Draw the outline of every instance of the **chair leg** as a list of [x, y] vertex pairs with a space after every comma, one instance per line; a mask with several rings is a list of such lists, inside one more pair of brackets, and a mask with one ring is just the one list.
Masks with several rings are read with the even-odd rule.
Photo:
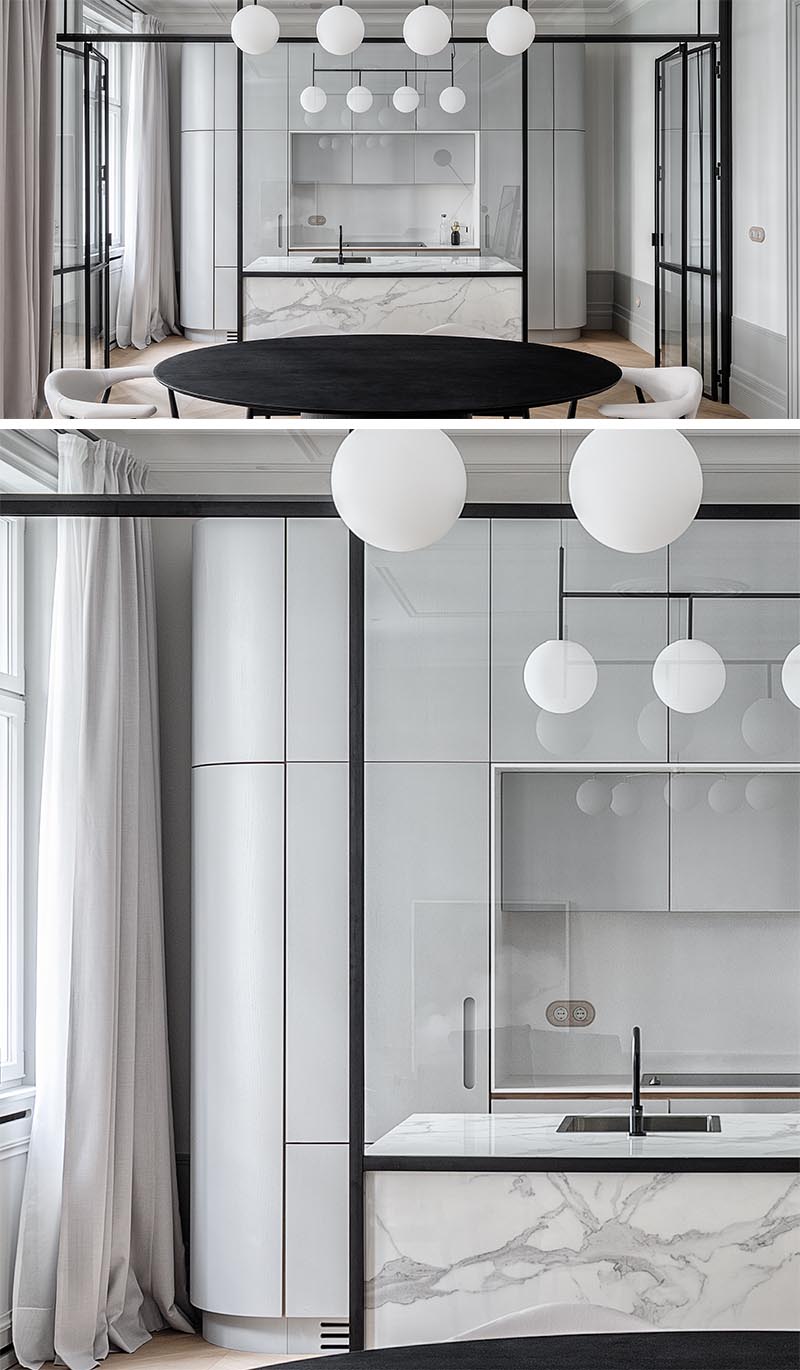
[[111, 392], [111, 387], [108, 387], [104, 392], [101, 399], [101, 403], [106, 404], [108, 403], [110, 398]]
[[577, 417], [578, 400], [574, 400], [570, 402], [567, 418], [569, 419], [573, 419]]
[[641, 387], [637, 386], [635, 388], [638, 402], [641, 404], [646, 404], [647, 400], [645, 395]]

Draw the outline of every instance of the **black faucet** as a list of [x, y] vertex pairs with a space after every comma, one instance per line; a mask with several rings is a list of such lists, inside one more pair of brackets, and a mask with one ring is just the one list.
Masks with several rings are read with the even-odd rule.
[[338, 259], [338, 263], [340, 266], [344, 265], [345, 260], [343, 252], [343, 225], [339, 224], [339, 240]]
[[633, 1137], [642, 1137], [646, 1135], [640, 1090], [641, 1072], [641, 1032], [639, 1026], [634, 1026], [632, 1034], [632, 1097], [630, 1113], [629, 1135]]

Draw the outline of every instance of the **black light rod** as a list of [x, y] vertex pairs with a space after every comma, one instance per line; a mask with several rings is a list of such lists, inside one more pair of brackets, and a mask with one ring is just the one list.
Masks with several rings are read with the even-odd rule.
[[[668, 44], [693, 43], [701, 40], [705, 43], [720, 41], [718, 33], [681, 35], [667, 34], [630, 34], [626, 35], [598, 34], [585, 35], [576, 33], [541, 35], [537, 34], [535, 42], [538, 46], [569, 43], [592, 44]], [[57, 35], [56, 43], [101, 43], [105, 45], [111, 43], [223, 43], [234, 42], [229, 33], [214, 34], [172, 33], [149, 34], [119, 33], [89, 34], [68, 32]], [[476, 43], [488, 46], [486, 38], [475, 35], [453, 35], [450, 41], [457, 44]], [[278, 39], [279, 44], [319, 44], [316, 37], [287, 37]], [[363, 43], [389, 44], [405, 42], [402, 38], [383, 37], [364, 37]]]

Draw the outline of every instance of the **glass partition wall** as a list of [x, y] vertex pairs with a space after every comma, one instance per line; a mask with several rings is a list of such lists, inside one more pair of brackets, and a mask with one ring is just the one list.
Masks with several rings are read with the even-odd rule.
[[[792, 519], [760, 519], [702, 518], [668, 551], [632, 560], [593, 543], [574, 520], [466, 517], [433, 549], [400, 555], [365, 550], [365, 1137], [368, 1144], [413, 1113], [558, 1110], [558, 1092], [629, 1089], [630, 1031], [642, 1025], [645, 1077], [663, 1086], [662, 1107], [681, 1107], [668, 1089], [726, 1084], [732, 1096], [759, 1082], [793, 1087], [800, 1078], [800, 852], [800, 714], [781, 692], [780, 666], [800, 636], [800, 581], [800, 525]], [[584, 710], [563, 717], [540, 712], [524, 691], [522, 674], [529, 651], [556, 633], [559, 545], [565, 546], [566, 635], [586, 646], [599, 666], [598, 692]], [[694, 634], [715, 646], [726, 664], [727, 684], [718, 702], [698, 716], [668, 714], [652, 689], [652, 665], [667, 642], [685, 635], [688, 593], [694, 601]]]

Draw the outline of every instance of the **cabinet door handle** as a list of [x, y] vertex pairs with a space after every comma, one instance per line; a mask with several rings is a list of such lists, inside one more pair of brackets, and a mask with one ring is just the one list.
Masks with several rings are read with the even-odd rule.
[[490, 217], [488, 213], [484, 215], [484, 247], [488, 249], [489, 245], [489, 233]]
[[462, 1071], [463, 1085], [466, 1090], [475, 1088], [476, 1052], [475, 1046], [476, 1030], [476, 1003], [474, 998], [468, 996], [463, 1000], [462, 1011]]
[[283, 214], [279, 212], [277, 219], [277, 244], [280, 249], [283, 245]]

